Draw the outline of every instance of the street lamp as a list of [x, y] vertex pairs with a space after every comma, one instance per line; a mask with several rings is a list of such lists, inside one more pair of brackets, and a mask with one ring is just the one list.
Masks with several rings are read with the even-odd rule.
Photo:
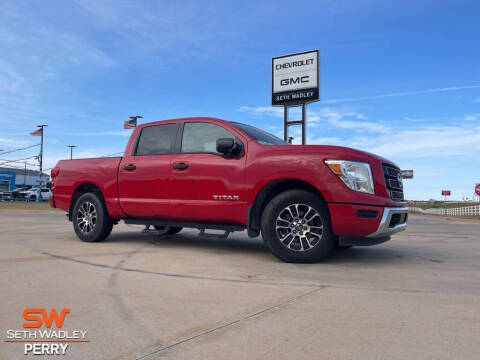
[[68, 146], [70, 149], [70, 159], [73, 159], [73, 148], [77, 147], [75, 146], [77, 145], [68, 145]]

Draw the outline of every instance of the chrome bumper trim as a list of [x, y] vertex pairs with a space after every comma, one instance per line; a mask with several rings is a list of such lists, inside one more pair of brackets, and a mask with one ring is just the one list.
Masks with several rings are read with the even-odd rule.
[[394, 214], [408, 214], [408, 209], [405, 207], [385, 207], [384, 210], [383, 215], [377, 230], [377, 231], [366, 236], [369, 238], [377, 238], [382, 237], [389, 236], [395, 233], [405, 230], [407, 226], [407, 222], [390, 227], [389, 226], [391, 219]]

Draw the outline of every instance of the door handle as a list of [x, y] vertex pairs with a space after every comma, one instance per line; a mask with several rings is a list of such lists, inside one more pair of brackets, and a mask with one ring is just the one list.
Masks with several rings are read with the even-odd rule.
[[173, 169], [182, 170], [182, 169], [186, 169], [188, 168], [188, 164], [186, 163], [176, 163], [173, 165]]
[[132, 171], [136, 169], [136, 166], [133, 164], [128, 164], [130, 165], [126, 165], [124, 166], [124, 170], [128, 171]]

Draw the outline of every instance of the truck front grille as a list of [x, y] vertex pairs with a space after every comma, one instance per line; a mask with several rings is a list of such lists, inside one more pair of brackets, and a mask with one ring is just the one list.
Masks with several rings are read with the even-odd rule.
[[403, 182], [400, 169], [392, 165], [388, 164], [383, 164], [383, 168], [385, 179], [386, 186], [390, 194], [391, 199], [395, 201], [403, 201], [404, 199], [403, 186]]

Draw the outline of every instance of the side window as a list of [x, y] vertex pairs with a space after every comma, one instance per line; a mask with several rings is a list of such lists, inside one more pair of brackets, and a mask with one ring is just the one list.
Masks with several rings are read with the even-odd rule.
[[159, 125], [144, 127], [141, 131], [137, 145], [135, 155], [147, 155], [166, 154], [171, 153], [172, 147], [175, 140], [177, 129], [177, 124], [165, 124], [163, 125]]
[[195, 153], [202, 152], [217, 153], [216, 148], [216, 141], [220, 138], [231, 138], [235, 139], [235, 136], [222, 127], [214, 124], [201, 122], [195, 123], [191, 122], [189, 123], [185, 123], [183, 133], [181, 149], [181, 153]]

